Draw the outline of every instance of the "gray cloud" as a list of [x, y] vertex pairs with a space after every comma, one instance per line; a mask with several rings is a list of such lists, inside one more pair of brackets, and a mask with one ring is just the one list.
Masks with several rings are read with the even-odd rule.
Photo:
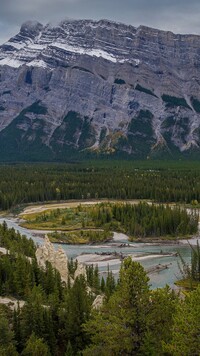
[[199, 19], [200, 9], [200, 4], [199, 0], [182, 0], [176, 3], [172, 0], [83, 0], [1, 0], [0, 7], [0, 43], [2, 43], [10, 37], [18, 32], [23, 21], [30, 20], [37, 20], [43, 23], [58, 21], [67, 18], [85, 18], [98, 19], [105, 18], [126, 23], [135, 26], [144, 25], [172, 31], [178, 33], [195, 33], [200, 34], [200, 23]]

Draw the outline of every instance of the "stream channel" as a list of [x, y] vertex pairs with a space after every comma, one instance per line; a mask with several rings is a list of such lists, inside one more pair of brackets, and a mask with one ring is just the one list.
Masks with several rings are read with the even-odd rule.
[[[118, 278], [119, 269], [121, 263], [119, 257], [120, 253], [124, 257], [130, 255], [135, 260], [141, 263], [147, 271], [153, 271], [148, 274], [150, 279], [151, 288], [159, 288], [163, 287], [167, 284], [172, 288], [176, 288], [174, 283], [180, 276], [178, 262], [181, 259], [173, 254], [179, 252], [186, 262], [190, 262], [191, 248], [186, 240], [179, 240], [179, 244], [167, 243], [162, 244], [150, 243], [130, 243], [127, 236], [123, 234], [114, 232], [114, 237], [112, 242], [105, 243], [98, 245], [72, 245], [62, 244], [63, 249], [69, 258], [78, 258], [79, 261], [88, 264], [98, 264], [100, 273], [105, 276], [109, 263], [109, 269], [113, 271], [114, 275]], [[43, 244], [44, 240], [42, 237], [38, 237], [35, 231], [20, 227], [16, 220], [8, 218], [0, 218], [0, 225], [5, 220], [9, 228], [13, 228], [21, 233], [34, 240], [36, 244]], [[195, 245], [198, 238], [194, 238], [190, 240], [190, 244]], [[160, 271], [157, 271], [155, 267], [160, 265], [162, 265]], [[57, 250], [59, 244], [54, 244], [54, 246]], [[168, 267], [162, 270], [162, 266], [166, 266]], [[108, 255], [112, 252], [113, 256]], [[116, 252], [116, 258], [114, 255]]]

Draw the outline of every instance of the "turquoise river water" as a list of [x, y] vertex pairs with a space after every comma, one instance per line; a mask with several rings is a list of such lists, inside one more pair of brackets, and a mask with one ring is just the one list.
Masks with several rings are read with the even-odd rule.
[[[86, 257], [86, 263], [92, 263], [90, 260], [90, 256], [94, 257], [96, 253], [106, 253], [113, 252], [122, 253], [123, 256], [131, 255], [133, 259], [139, 261], [144, 267], [147, 270], [157, 265], [168, 265], [168, 268], [164, 269], [159, 272], [150, 273], [149, 275], [151, 287], [156, 288], [162, 287], [168, 284], [171, 288], [175, 288], [174, 283], [180, 276], [178, 264], [179, 258], [173, 255], [164, 256], [159, 253], [174, 253], [178, 252], [182, 255], [186, 262], [190, 262], [191, 249], [187, 241], [180, 241], [179, 244], [174, 244], [166, 243], [162, 245], [160, 244], [144, 243], [128, 243], [128, 238], [126, 235], [115, 233], [113, 242], [107, 243], [100, 245], [67, 245], [63, 244], [62, 247], [69, 258], [74, 258], [83, 256]], [[5, 220], [9, 228], [13, 228], [23, 234], [32, 239], [38, 244], [43, 244], [43, 238], [40, 237], [33, 231], [20, 227], [17, 221], [7, 218], [0, 218], [0, 224]], [[109, 269], [113, 271], [117, 278], [121, 261], [118, 259], [114, 258], [106, 261], [98, 261], [99, 270], [104, 276], [109, 263]], [[195, 244], [198, 238], [190, 240], [190, 243]], [[129, 247], [120, 247], [121, 244], [129, 244]], [[59, 248], [57, 244], [54, 244], [55, 248]]]

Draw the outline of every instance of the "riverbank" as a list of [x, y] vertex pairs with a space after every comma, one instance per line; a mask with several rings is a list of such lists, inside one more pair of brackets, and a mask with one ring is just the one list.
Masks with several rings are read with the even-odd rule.
[[[164, 287], [167, 283], [171, 288], [175, 288], [174, 282], [179, 278], [179, 270], [176, 256], [169, 256], [169, 254], [176, 252], [180, 253], [187, 263], [190, 261], [191, 250], [186, 240], [180, 240], [178, 244], [173, 244], [172, 241], [164, 243], [166, 244], [155, 242], [157, 243], [143, 242], [131, 243], [128, 240], [128, 236], [124, 234], [115, 232], [113, 236], [113, 241], [108, 243], [81, 245], [69, 245], [63, 244], [62, 247], [69, 259], [71, 258], [76, 259], [85, 254], [87, 254], [88, 263], [95, 263], [91, 256], [95, 254], [95, 260], [99, 267], [100, 272], [102, 275], [106, 275], [108, 266], [110, 271], [112, 271], [118, 279], [119, 270], [121, 265], [121, 260], [115, 257], [111, 258], [108, 255], [105, 261], [106, 256], [101, 256], [96, 254], [96, 253], [108, 252], [106, 253], [114, 252], [121, 253], [125, 256], [134, 255], [138, 262], [140, 262], [146, 270], [151, 269], [160, 264], [162, 265], [166, 265], [170, 264], [169, 268], [163, 269], [149, 275], [150, 279], [151, 288], [159, 288]], [[8, 219], [4, 218], [0, 218], [0, 224], [5, 220], [9, 228], [13, 228], [21, 233], [34, 240], [36, 244], [42, 245], [45, 232], [43, 230], [39, 236], [39, 231], [33, 231], [20, 227], [18, 223], [19, 219]], [[58, 244], [54, 244], [55, 248], [58, 249]], [[167, 253], [161, 256], [160, 252]], [[193, 240], [190, 240], [190, 244], [193, 244]], [[194, 244], [196, 241], [194, 238]]]
[[[47, 234], [51, 242], [56, 244], [67, 245], [73, 245], [86, 244], [95, 245], [97, 246], [102, 244], [103, 243], [113, 243], [113, 244], [113, 246], [120, 247], [120, 248], [127, 247], [132, 247], [136, 244], [144, 244], [148, 246], [149, 245], [161, 246], [167, 245], [174, 246], [188, 243], [188, 241], [192, 243], [194, 240], [196, 243], [196, 236], [194, 237], [184, 238], [186, 239], [180, 238], [179, 240], [175, 239], [167, 238], [167, 237], [162, 239], [160, 238], [148, 238], [129, 240], [129, 236], [125, 234], [118, 232], [110, 232], [114, 235], [112, 237], [101, 241], [95, 242], [97, 241], [76, 241], [70, 242], [65, 241], [61, 238], [62, 239], [52, 239], [50, 235], [53, 232], [50, 230], [38, 230], [28, 229], [33, 235], [33, 236], [37, 237], [38, 236], [43, 239], [45, 236]], [[64, 231], [57, 231], [55, 232], [61, 233]], [[114, 245], [114, 243], [119, 242], [121, 243]], [[74, 230], [72, 231], [67, 231], [70, 232], [74, 232]]]
[[[190, 239], [192, 235], [197, 233], [198, 227], [198, 215], [193, 213], [191, 218], [190, 213], [176, 207], [172, 208], [168, 206], [156, 204], [152, 205], [152, 202], [148, 204], [137, 201], [124, 201], [119, 201], [116, 205], [116, 200], [112, 201], [106, 200], [102, 203], [102, 199], [84, 202], [76, 201], [59, 204], [54, 204], [48, 205], [48, 210], [43, 211], [46, 207], [42, 205], [24, 210], [24, 213], [19, 215], [21, 219], [20, 226], [33, 230], [50, 230], [49, 237], [52, 242], [59, 243], [70, 243], [75, 244], [90, 243], [97, 243], [109, 240], [112, 231], [129, 233], [129, 238], [130, 242], [137, 242], [162, 243], [170, 240], [173, 244], [181, 239]], [[135, 203], [135, 207], [131, 206]]]
[[150, 204], [152, 204], [153, 203], [149, 200], [143, 199], [138, 199], [132, 200], [134, 199], [123, 201], [125, 200], [115, 199], [95, 199], [93, 200], [70, 200], [63, 202], [47, 202], [43, 204], [31, 204], [30, 206], [26, 206], [19, 214], [20, 215], [18, 216], [26, 214], [24, 215], [39, 213], [44, 212], [50, 210], [69, 208], [74, 208], [80, 206], [78, 205], [89, 206], [104, 203], [122, 203], [137, 204], [140, 202], [146, 202]]
[[[199, 235], [183, 237], [181, 237], [174, 239], [172, 237], [158, 238], [151, 238], [153, 237], [145, 238], [136, 238], [130, 242], [129, 236], [123, 233], [119, 232], [113, 232], [113, 238], [103, 240], [99, 242], [90, 242], [91, 245], [95, 245], [97, 246], [105, 242], [110, 242], [114, 243], [120, 241], [121, 243], [126, 242], [127, 245], [133, 246], [133, 244], [144, 244], [147, 246], [177, 246], [188, 245], [189, 242], [192, 245], [196, 245], [198, 239], [200, 239]], [[8, 215], [4, 214], [0, 219], [3, 223], [4, 220], [12, 222], [22, 229], [22, 233], [27, 232], [25, 233], [32, 236], [36, 239], [43, 239], [46, 234], [52, 233], [52, 230], [44, 229], [31, 229], [27, 227], [21, 226], [22, 219], [18, 216]], [[54, 243], [64, 245], [71, 245], [61, 239], [56, 241], [51, 241]], [[103, 231], [101, 229], [96, 229], [94, 228], [89, 230]], [[85, 230], [89, 229], [83, 229], [79, 228], [78, 231]], [[55, 230], [58, 232], [63, 232], [63, 230]], [[79, 245], [78, 241], [76, 245]], [[123, 247], [122, 245], [117, 247]], [[71, 244], [74, 245], [74, 243]]]

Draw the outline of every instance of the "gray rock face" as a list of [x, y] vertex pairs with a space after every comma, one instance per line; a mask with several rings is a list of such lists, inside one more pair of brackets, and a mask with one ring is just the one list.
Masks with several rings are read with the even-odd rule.
[[1, 160], [16, 159], [65, 159], [70, 153], [88, 150], [95, 152], [124, 152], [130, 155], [143, 158], [161, 155], [198, 155], [200, 143], [200, 36], [192, 35], [179, 35], [142, 26], [137, 28], [104, 20], [98, 22], [87, 20], [72, 21], [66, 20], [55, 26], [48, 25], [44, 26], [36, 22], [28, 22], [22, 25], [20, 32], [0, 47], [0, 144]]
[[45, 236], [45, 238], [44, 245], [38, 247], [36, 251], [36, 258], [39, 266], [45, 269], [47, 261], [51, 263], [52, 267], [59, 271], [62, 281], [64, 281], [67, 285], [68, 283], [69, 277], [68, 264], [68, 260], [66, 255], [62, 249], [60, 248], [56, 251], [55, 251], [53, 246], [49, 240], [47, 236]]
[[68, 258], [64, 251], [60, 246], [58, 249], [59, 250], [55, 250], [53, 245], [50, 241], [48, 237], [49, 236], [45, 236], [44, 244], [43, 245], [38, 247], [36, 251], [36, 258], [39, 266], [43, 268], [44, 270], [46, 267], [46, 263], [47, 261], [51, 263], [52, 267], [54, 268], [60, 273], [61, 279], [67, 286], [69, 281], [72, 286], [73, 284], [75, 279], [81, 276], [83, 276], [87, 282], [87, 278], [86, 269], [85, 265], [78, 263], [74, 275], [74, 279], [72, 279], [69, 273], [68, 264]]
[[97, 296], [94, 301], [92, 305], [93, 309], [100, 309], [103, 305], [104, 299], [105, 301], [105, 296], [103, 295], [97, 295]]

